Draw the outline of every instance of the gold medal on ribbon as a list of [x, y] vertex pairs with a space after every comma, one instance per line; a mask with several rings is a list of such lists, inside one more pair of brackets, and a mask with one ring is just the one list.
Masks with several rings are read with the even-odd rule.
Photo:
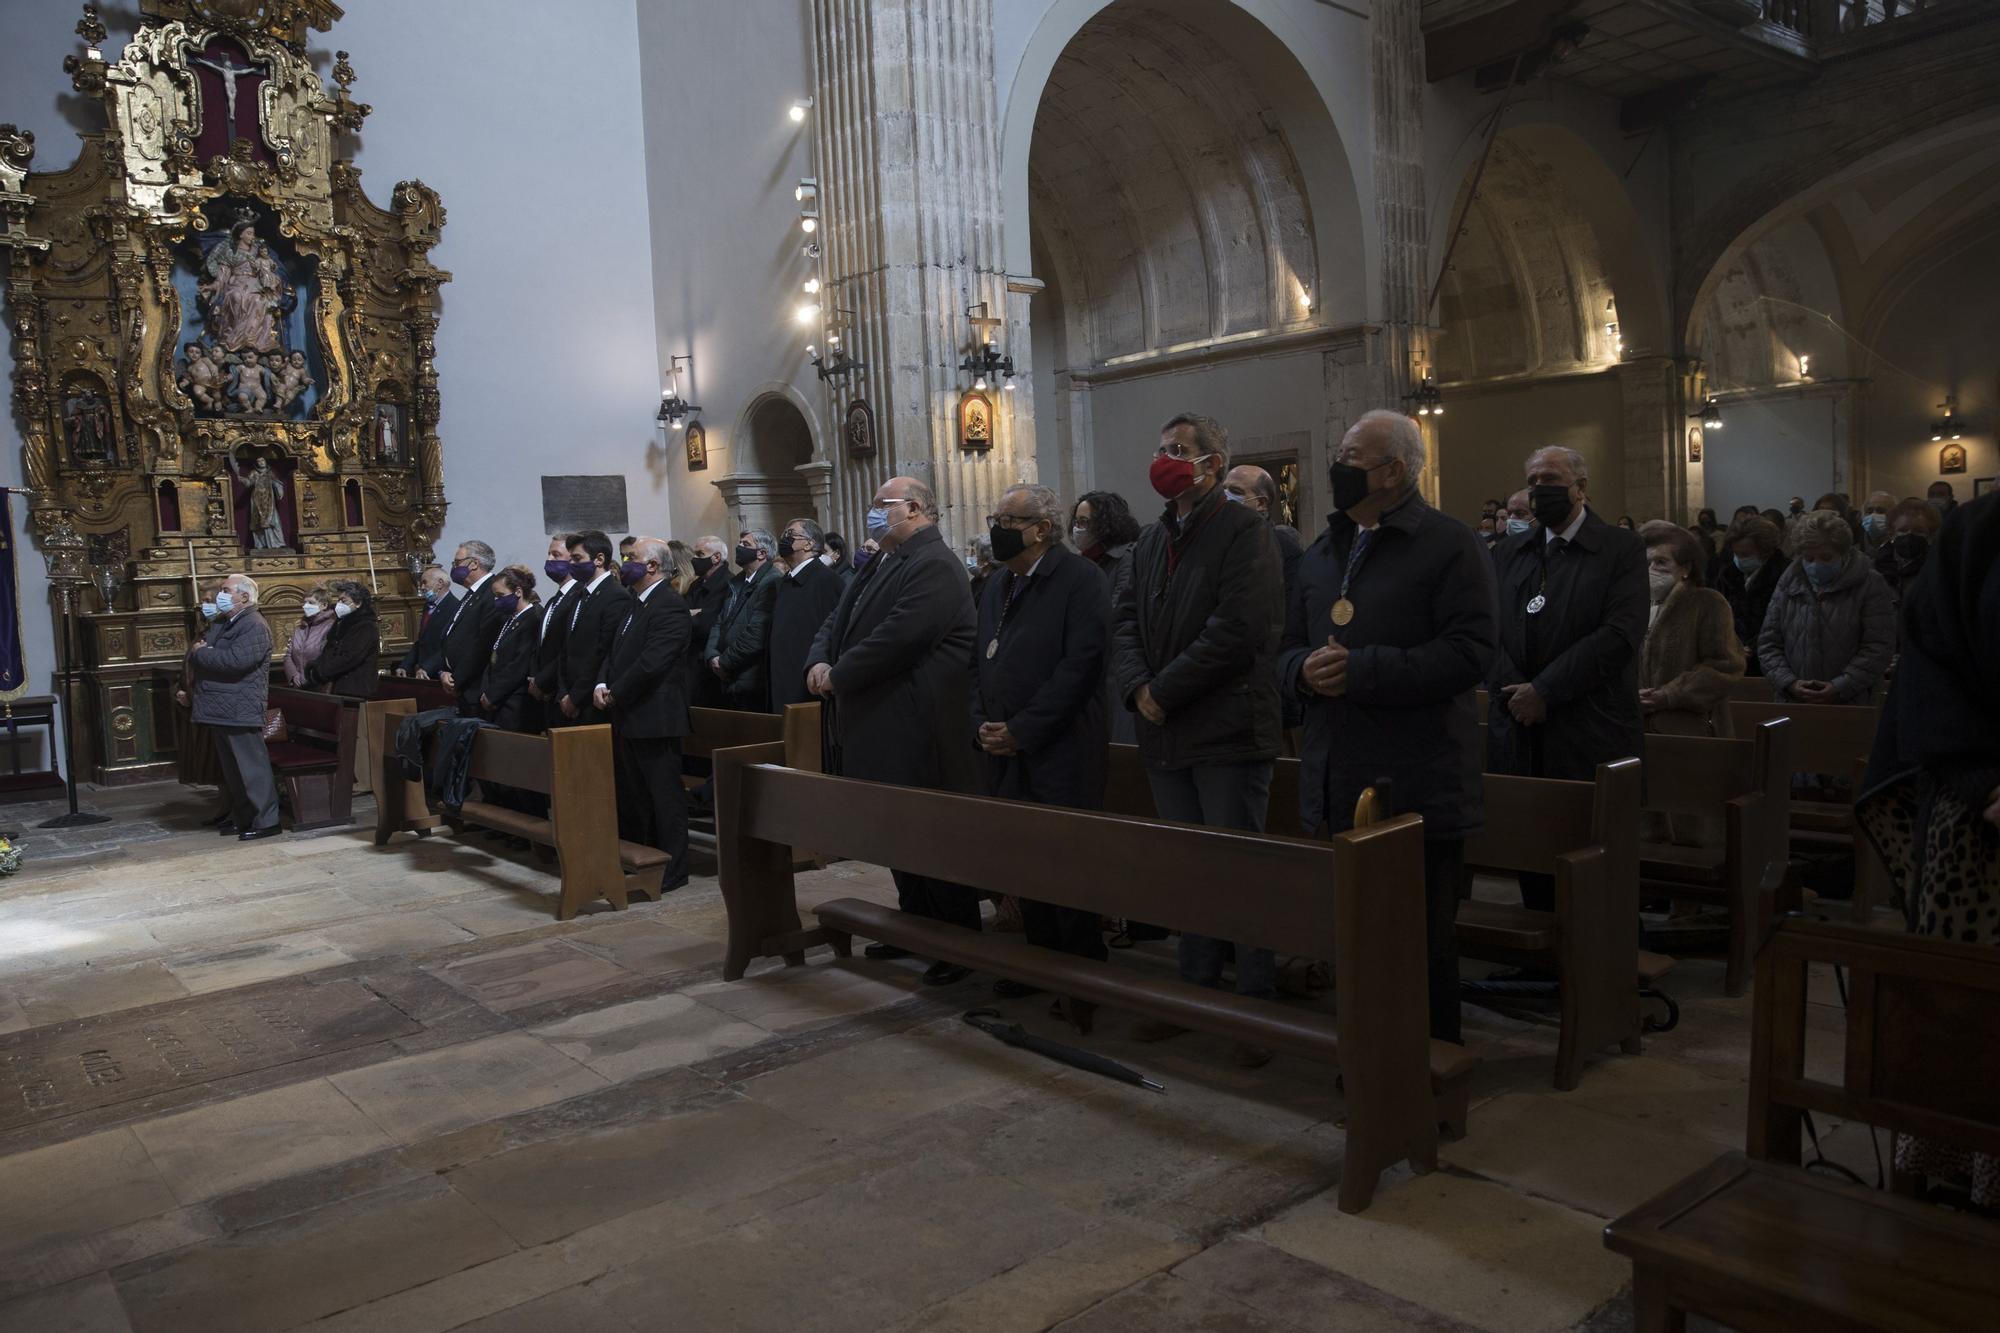
[[1344, 627], [1353, 620], [1355, 613], [1355, 608], [1352, 602], [1343, 596], [1333, 604], [1330, 614], [1332, 622], [1335, 626]]

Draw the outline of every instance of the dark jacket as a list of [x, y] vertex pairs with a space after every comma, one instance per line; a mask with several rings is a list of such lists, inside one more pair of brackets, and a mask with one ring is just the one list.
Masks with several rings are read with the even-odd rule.
[[[1497, 645], [1492, 561], [1476, 535], [1462, 523], [1434, 509], [1415, 493], [1382, 517], [1347, 591], [1355, 616], [1345, 628], [1333, 625], [1332, 609], [1340, 597], [1358, 525], [1343, 512], [1332, 513], [1326, 530], [1303, 554], [1288, 607], [1276, 681], [1305, 706], [1299, 817], [1304, 828], [1343, 832], [1351, 827], [1356, 798], [1381, 777], [1394, 782], [1390, 798], [1394, 812], [1421, 814], [1426, 838], [1463, 838], [1481, 828], [1484, 760], [1478, 728], [1475, 691], [1490, 669]], [[1332, 636], [1349, 649], [1345, 693], [1334, 699], [1307, 690], [1300, 679], [1304, 662]]]
[[875, 559], [848, 587], [808, 653], [808, 668], [821, 662], [831, 666], [834, 694], [832, 712], [833, 753], [828, 756], [828, 771], [856, 778], [942, 790], [977, 792], [980, 786], [970, 720], [969, 686], [975, 622], [966, 570], [935, 527], [926, 527]]
[[806, 659], [821, 628], [840, 600], [844, 586], [838, 574], [815, 557], [798, 571], [781, 573], [775, 588], [768, 641], [768, 675], [771, 708], [781, 713], [787, 705], [809, 702], [812, 698], [805, 686]]
[[[1278, 545], [1281, 559], [1284, 605], [1288, 610], [1297, 593], [1299, 570], [1305, 549], [1299, 533], [1290, 525], [1273, 523], [1272, 531]], [[1305, 699], [1295, 690], [1286, 688], [1281, 676], [1279, 683], [1279, 695], [1281, 703], [1281, 725], [1288, 731], [1303, 726]]]
[[[1645, 547], [1636, 533], [1607, 524], [1592, 509], [1566, 548], [1544, 555], [1545, 534], [1540, 527], [1504, 543], [1498, 558], [1499, 650], [1489, 682], [1489, 771], [1590, 782], [1599, 763], [1643, 755], [1643, 730], [1637, 696], [1639, 656], [1651, 609]], [[1538, 727], [1522, 728], [1507, 709], [1503, 686], [1531, 681], [1547, 705], [1548, 719]], [[1526, 608], [1538, 594], [1547, 598], [1542, 610], [1531, 615]]]
[[468, 591], [446, 635], [443, 668], [451, 673], [460, 699], [476, 701], [481, 691], [482, 680], [503, 615], [496, 604], [493, 580], [489, 575], [477, 589]]
[[192, 720], [197, 724], [229, 728], [262, 728], [268, 701], [268, 687], [274, 636], [260, 612], [253, 605], [227, 619], [218, 618], [208, 626], [204, 643], [189, 654]]
[[760, 711], [769, 709], [768, 659], [772, 612], [782, 572], [775, 562], [768, 561], [753, 573], [736, 575], [729, 600], [710, 629], [707, 647], [708, 658], [720, 660], [722, 687], [727, 707]]
[[533, 679], [543, 694], [543, 701], [552, 707], [560, 689], [562, 668], [571, 612], [584, 593], [583, 585], [573, 583], [567, 593], [558, 589], [537, 615], [536, 624], [537, 641], [534, 654]]
[[690, 729], [683, 665], [692, 628], [685, 600], [663, 581], [641, 600], [632, 597], [627, 615], [614, 631], [603, 679], [614, 701], [608, 715], [619, 736], [635, 739], [661, 739], [685, 736]]
[[1834, 685], [1838, 703], [1872, 704], [1896, 651], [1895, 607], [1888, 585], [1860, 553], [1851, 550], [1831, 587], [1816, 592], [1806, 575], [1804, 561], [1794, 562], [1775, 589], [1756, 648], [1765, 674], [1778, 699], [1788, 699], [1791, 686], [1801, 680], [1819, 680]]
[[575, 722], [592, 723], [605, 721], [591, 701], [596, 684], [604, 682], [603, 670], [611, 641], [632, 605], [632, 597], [615, 572], [603, 577], [592, 591], [582, 592], [572, 605], [566, 631], [559, 687], [562, 696], [568, 697], [579, 712]]
[[696, 579], [684, 596], [692, 620], [692, 631], [686, 657], [689, 704], [696, 707], [720, 707], [723, 702], [721, 682], [707, 666], [707, 648], [710, 631], [727, 605], [732, 581], [727, 564], [719, 564], [704, 577]]
[[1716, 591], [1720, 592], [1730, 605], [1735, 633], [1745, 653], [1747, 675], [1762, 676], [1762, 667], [1757, 658], [1756, 647], [1771, 596], [1789, 563], [1782, 553], [1774, 552], [1753, 575], [1745, 576], [1736, 566], [1730, 553], [1724, 551], [1710, 564], [1715, 573], [1711, 581]]
[[444, 667], [444, 648], [446, 632], [460, 607], [460, 599], [448, 596], [434, 608], [428, 608], [421, 619], [419, 633], [398, 663], [398, 668], [408, 675], [421, 671], [428, 677], [435, 678]]
[[[1164, 727], [1136, 719], [1137, 741], [1148, 766], [1165, 769], [1276, 758], [1280, 747], [1280, 707], [1272, 665], [1284, 626], [1281, 558], [1269, 524], [1256, 512], [1226, 501], [1217, 484], [1181, 523], [1170, 502], [1162, 519], [1143, 530], [1115, 596], [1112, 667], [1122, 704], [1135, 710], [1139, 687], [1150, 685], [1153, 698], [1168, 716]], [[1170, 546], [1180, 551], [1170, 578]]]
[[1103, 574], [1087, 560], [1058, 545], [1047, 552], [1025, 582], [1003, 565], [988, 581], [979, 604], [973, 659], [972, 719], [974, 730], [988, 722], [1005, 722], [1020, 751], [1006, 758], [981, 753], [988, 795], [1079, 808], [1099, 808], [1103, 805], [1108, 716], [1104, 679], [1109, 645], [1109, 589]]
[[[398, 724], [394, 747], [408, 780], [423, 782], [427, 802], [455, 812], [461, 807], [471, 790], [471, 759], [479, 730], [491, 725], [482, 719], [458, 716], [455, 709], [437, 708], [405, 716]], [[425, 752], [425, 739], [433, 736], [427, 763]]]
[[[1135, 713], [1126, 707], [1119, 694], [1116, 676], [1108, 652], [1104, 686], [1106, 694], [1111, 738], [1114, 743], [1136, 744]], [[1129, 573], [1130, 559], [1135, 543], [1127, 543], [1108, 549], [1094, 546], [1083, 554], [1105, 577], [1112, 604], [1115, 609], [1120, 581]]]
[[535, 669], [543, 607], [531, 606], [503, 620], [491, 650], [490, 664], [483, 679], [481, 716], [510, 731], [533, 731], [541, 716], [540, 704], [528, 693], [527, 684]]
[[337, 618], [324, 643], [320, 655], [307, 667], [305, 679], [308, 686], [326, 686], [332, 694], [361, 698], [374, 698], [378, 684], [380, 647], [377, 616], [371, 606], [360, 606], [346, 616]]

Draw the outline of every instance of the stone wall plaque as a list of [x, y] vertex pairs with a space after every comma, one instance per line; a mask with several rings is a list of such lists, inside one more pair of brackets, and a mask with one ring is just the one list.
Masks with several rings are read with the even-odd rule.
[[587, 530], [598, 530], [614, 536], [630, 531], [625, 478], [621, 475], [600, 476], [578, 475], [545, 476], [541, 477], [545, 533], [549, 535]]
[[239, 996], [214, 996], [141, 1011], [80, 1019], [0, 1037], [0, 1132], [153, 1095], [178, 1087], [210, 1082], [335, 1051], [394, 1039], [418, 1032], [422, 1026], [354, 980], [342, 980]]

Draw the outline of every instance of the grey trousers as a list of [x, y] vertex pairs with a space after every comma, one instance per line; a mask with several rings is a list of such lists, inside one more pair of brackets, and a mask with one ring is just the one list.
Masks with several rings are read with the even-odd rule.
[[225, 799], [236, 827], [243, 831], [272, 827], [280, 823], [277, 790], [260, 727], [234, 728], [214, 727]]
[[[1198, 765], [1178, 770], [1148, 770], [1148, 776], [1157, 812], [1164, 819], [1261, 833], [1265, 828], [1274, 761]], [[1213, 988], [1219, 988], [1228, 942], [1182, 932], [1179, 950], [1180, 969], [1183, 980]], [[1273, 998], [1276, 994], [1276, 961], [1272, 949], [1236, 946], [1236, 992], [1250, 997]]]

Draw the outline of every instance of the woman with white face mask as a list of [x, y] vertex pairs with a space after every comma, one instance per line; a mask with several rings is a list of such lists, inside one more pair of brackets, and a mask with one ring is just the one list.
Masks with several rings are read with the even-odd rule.
[[307, 669], [317, 659], [334, 624], [333, 597], [327, 585], [317, 585], [307, 593], [301, 606], [301, 620], [291, 635], [283, 661], [283, 667], [287, 684], [295, 688], [305, 687]]
[[1868, 704], [1874, 702], [1895, 651], [1895, 604], [1887, 583], [1855, 549], [1851, 528], [1838, 512], [1818, 510], [1794, 518], [1789, 535], [1796, 560], [1775, 587], [1756, 648], [1778, 701], [1811, 704]]
[[1648, 573], [1652, 603], [1651, 616], [1641, 655], [1640, 701], [1647, 733], [1716, 736], [1729, 734], [1727, 702], [1732, 688], [1744, 675], [1744, 653], [1736, 635], [1731, 607], [1723, 595], [1702, 585], [1706, 554], [1701, 541], [1689, 530], [1667, 521], [1652, 521], [1639, 529], [1648, 552]]
[[330, 586], [332, 626], [316, 659], [307, 670], [306, 686], [350, 697], [369, 698], [375, 695], [379, 673], [379, 630], [369, 590], [359, 582], [337, 581]]

